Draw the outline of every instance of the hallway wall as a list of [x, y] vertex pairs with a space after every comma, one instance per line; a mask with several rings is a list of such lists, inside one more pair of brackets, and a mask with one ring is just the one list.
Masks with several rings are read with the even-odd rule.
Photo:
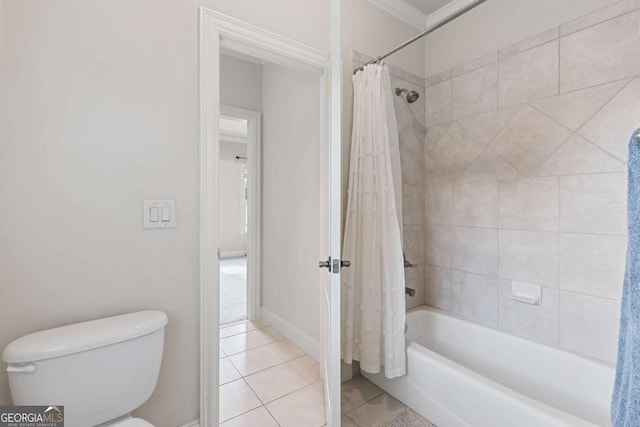
[[[263, 198], [262, 301], [263, 307], [303, 335], [317, 348], [313, 352], [291, 337], [292, 341], [313, 356], [318, 358], [319, 334], [319, 295], [320, 291], [318, 261], [322, 257], [319, 253], [319, 195], [320, 80], [318, 75], [271, 64], [265, 64], [263, 78]], [[266, 318], [275, 328], [281, 327], [272, 319]]]
[[[84, 320], [150, 308], [164, 310], [169, 316], [162, 368], [155, 394], [135, 413], [159, 427], [174, 427], [199, 418], [199, 348], [198, 107], [198, 8], [202, 5], [325, 51], [329, 40], [328, 2], [323, 0], [243, 0], [120, 0], [98, 1], [74, 0], [0, 0], [0, 197], [0, 280], [3, 296], [0, 300], [0, 348], [26, 333]], [[168, 230], [142, 230], [142, 199], [175, 198], [177, 203], [177, 229]], [[0, 371], [0, 405], [11, 403], [5, 370]]]

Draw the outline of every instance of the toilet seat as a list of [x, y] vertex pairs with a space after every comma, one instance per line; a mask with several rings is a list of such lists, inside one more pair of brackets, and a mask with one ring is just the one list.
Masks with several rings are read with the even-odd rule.
[[128, 418], [118, 423], [117, 423], [109, 425], [109, 427], [154, 427], [153, 425], [146, 421], [142, 419], [138, 418]]

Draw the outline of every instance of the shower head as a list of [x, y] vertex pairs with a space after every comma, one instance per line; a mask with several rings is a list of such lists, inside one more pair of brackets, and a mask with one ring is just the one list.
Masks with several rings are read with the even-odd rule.
[[413, 103], [418, 100], [419, 96], [418, 92], [412, 90], [410, 91], [404, 88], [396, 88], [395, 90], [395, 94], [400, 97], [403, 92], [404, 92], [406, 97], [406, 101], [409, 103]]

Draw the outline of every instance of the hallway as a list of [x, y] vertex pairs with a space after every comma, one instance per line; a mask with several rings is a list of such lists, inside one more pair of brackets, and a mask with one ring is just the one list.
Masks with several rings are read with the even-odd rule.
[[219, 263], [220, 285], [220, 325], [224, 325], [235, 322], [246, 320], [247, 270], [247, 257], [220, 259]]

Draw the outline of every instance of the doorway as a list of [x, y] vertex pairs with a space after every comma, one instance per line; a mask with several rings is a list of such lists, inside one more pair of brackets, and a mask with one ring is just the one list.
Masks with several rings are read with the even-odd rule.
[[[219, 237], [218, 246], [220, 300], [219, 305], [220, 309], [219, 316], [221, 326], [228, 325], [247, 320], [257, 320], [260, 316], [260, 287], [259, 280], [260, 272], [262, 223], [261, 194], [262, 161], [261, 156], [261, 112], [230, 105], [221, 104], [219, 121], [220, 133], [220, 142], [218, 172], [219, 187], [218, 198]], [[261, 78], [261, 66], [223, 55], [220, 60], [227, 72], [221, 72], [221, 79], [229, 80], [228, 74], [243, 67], [253, 67], [253, 79]], [[261, 95], [255, 94], [257, 101], [247, 105], [255, 108], [261, 108]], [[234, 98], [223, 90], [221, 100], [231, 100]], [[248, 93], [262, 88], [249, 85]], [[240, 79], [243, 84], [248, 79]]]
[[[340, 200], [339, 195], [331, 194], [331, 170], [339, 171], [339, 140], [333, 138], [340, 133], [339, 124], [331, 131], [329, 125], [329, 57], [324, 53], [202, 7], [201, 12], [201, 172], [200, 176], [201, 212], [201, 425], [211, 426], [239, 418], [266, 417], [281, 426], [308, 426], [338, 425], [331, 408], [339, 408], [339, 396], [331, 391], [339, 387], [339, 369], [334, 369], [339, 338], [335, 304], [326, 305], [327, 283], [335, 283], [339, 276], [328, 282], [326, 271], [317, 272], [318, 260], [326, 257], [328, 250], [325, 237], [335, 228], [335, 222], [329, 222], [330, 200]], [[224, 116], [220, 102], [220, 55], [224, 52], [265, 62], [265, 82], [268, 74], [272, 84], [265, 91], [270, 100], [268, 116], [265, 100], [261, 150], [261, 186], [252, 187], [252, 166], [247, 168], [249, 202], [248, 237], [252, 232], [251, 189], [262, 191], [260, 233], [254, 233], [261, 241], [256, 247], [261, 255], [255, 259], [256, 296], [247, 295], [247, 319], [220, 329], [219, 291], [220, 285], [218, 252], [220, 240], [218, 201], [222, 184], [217, 164], [222, 146], [220, 118]], [[251, 248], [247, 245], [247, 283], [251, 281], [252, 261]], [[243, 398], [228, 399], [234, 393]], [[333, 309], [329, 316], [323, 311]], [[282, 381], [289, 375], [292, 381]], [[299, 409], [294, 415], [291, 407]], [[287, 390], [280, 388], [285, 382]], [[248, 153], [247, 162], [253, 157]]]

